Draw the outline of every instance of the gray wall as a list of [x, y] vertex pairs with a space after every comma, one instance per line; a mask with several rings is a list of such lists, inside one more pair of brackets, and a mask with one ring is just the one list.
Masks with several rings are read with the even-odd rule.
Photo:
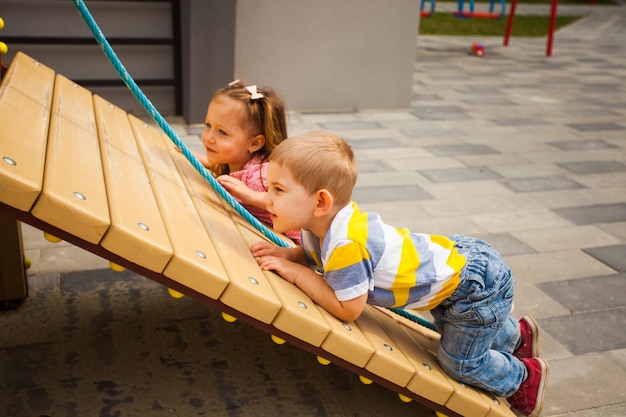
[[234, 68], [236, 1], [230, 0], [181, 0], [181, 35], [183, 115], [187, 122], [195, 124], [204, 122], [208, 104], [214, 92], [232, 80]]
[[285, 98], [288, 108], [296, 110], [317, 110], [408, 107], [410, 100], [420, 9], [418, 0], [309, 0], [305, 1], [283, 0], [237, 0], [237, 10], [235, 56], [235, 76], [255, 83], [276, 88]]
[[[173, 45], [113, 45], [120, 58], [134, 79], [173, 79], [179, 65], [182, 115], [189, 124], [203, 123], [207, 105], [214, 91], [235, 78], [274, 88], [284, 97], [288, 108], [294, 110], [322, 111], [409, 107], [419, 16], [419, 0], [180, 0], [180, 27], [173, 24], [171, 4], [156, 1], [88, 1], [87, 4], [107, 38], [173, 38], [180, 28], [181, 57], [178, 63]], [[70, 0], [0, 0], [0, 14], [7, 23], [0, 37], [40, 36], [91, 38], [90, 34]], [[107, 79], [116, 80], [117, 76], [97, 45], [45, 44], [21, 44], [9, 42], [9, 55], [3, 59], [9, 63], [16, 51], [22, 50], [62, 74], [74, 80]], [[164, 116], [175, 113], [176, 90], [174, 85], [142, 86], [143, 91]], [[140, 113], [144, 111], [124, 86], [89, 88], [129, 112]]]

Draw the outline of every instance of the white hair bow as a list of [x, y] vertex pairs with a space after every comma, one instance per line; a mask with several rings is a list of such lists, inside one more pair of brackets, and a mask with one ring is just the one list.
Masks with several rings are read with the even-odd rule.
[[255, 85], [250, 85], [252, 86], [248, 86], [244, 87], [250, 92], [251, 96], [251, 100], [259, 99], [264, 97], [265, 96], [261, 93], [257, 92], [257, 86]]
[[[251, 95], [251, 100], [259, 99], [264, 97], [263, 93], [257, 92], [257, 87], [256, 85], [252, 85], [250, 86], [246, 86], [245, 88]], [[227, 84], [229, 85], [227, 86], [232, 86], [237, 84], [241, 81], [237, 79]]]

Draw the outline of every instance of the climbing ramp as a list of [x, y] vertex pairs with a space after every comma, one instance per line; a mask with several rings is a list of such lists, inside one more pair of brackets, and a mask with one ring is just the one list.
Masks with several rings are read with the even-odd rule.
[[210, 187], [202, 176], [176, 149], [162, 131], [117, 107], [23, 53], [17, 53], [0, 85], [0, 212], [107, 259], [115, 266], [126, 268], [160, 283], [174, 291], [192, 297], [221, 311], [227, 320], [238, 319], [269, 333], [277, 343], [289, 342], [316, 355], [321, 364], [333, 363], [354, 372], [365, 384], [375, 382], [397, 392], [403, 401], [413, 400], [449, 416], [490, 417], [509, 417], [514, 415], [504, 400], [452, 380], [439, 367], [435, 354], [439, 336], [433, 331], [389, 310], [368, 306], [363, 315], [353, 323], [342, 323], [316, 305], [302, 292], [273, 273], [260, 270], [249, 250], [252, 243], [267, 238], [245, 220]]

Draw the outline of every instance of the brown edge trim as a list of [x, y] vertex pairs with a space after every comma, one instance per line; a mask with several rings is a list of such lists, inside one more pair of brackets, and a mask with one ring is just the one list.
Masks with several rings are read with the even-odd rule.
[[298, 347], [315, 355], [320, 356], [356, 374], [361, 375], [392, 391], [410, 398], [416, 402], [434, 410], [439, 411], [449, 417], [464, 417], [445, 407], [435, 403], [376, 375], [364, 368], [357, 367], [341, 358], [333, 355], [319, 347], [307, 343], [293, 336], [278, 329], [272, 325], [264, 323], [216, 300], [199, 293], [161, 274], [147, 269], [129, 261], [99, 246], [85, 241], [35, 217], [31, 213], [18, 210], [0, 201], [0, 210], [13, 217], [36, 228], [117, 264], [136, 273], [182, 293], [214, 308], [230, 315], [269, 334], [274, 335]]

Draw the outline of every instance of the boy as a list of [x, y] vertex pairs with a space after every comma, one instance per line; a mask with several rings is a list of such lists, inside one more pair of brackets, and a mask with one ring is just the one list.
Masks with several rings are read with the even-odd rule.
[[300, 288], [315, 302], [342, 321], [352, 321], [358, 318], [367, 303], [385, 307], [430, 310], [441, 337], [437, 358], [444, 370], [457, 380], [484, 389], [507, 399], [513, 408], [528, 416], [537, 417], [542, 410], [548, 371], [547, 362], [537, 357], [537, 325], [529, 315], [517, 322], [509, 316], [512, 307], [513, 281], [510, 270], [496, 251], [482, 240], [460, 236], [447, 237], [413, 233], [384, 224], [376, 213], [361, 212], [350, 198], [357, 179], [356, 159], [349, 145], [332, 133], [318, 131], [305, 134], [282, 142], [271, 155], [267, 173], [268, 183], [267, 204], [276, 232], [301, 228], [301, 247], [280, 248], [263, 241], [252, 245], [251, 251], [262, 269], [274, 271], [284, 279]]

